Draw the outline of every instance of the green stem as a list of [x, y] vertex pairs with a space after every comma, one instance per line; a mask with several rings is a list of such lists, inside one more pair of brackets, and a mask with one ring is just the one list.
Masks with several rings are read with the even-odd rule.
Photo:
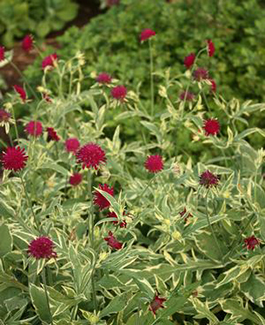
[[150, 185], [153, 180], [155, 179], [155, 174], [154, 177], [151, 178], [148, 182], [146, 186], [142, 192], [139, 196], [139, 197], [143, 197], [143, 196]]
[[206, 108], [207, 107], [209, 112], [211, 112], [211, 109], [208, 103], [207, 97], [206, 96], [203, 90], [202, 93], [204, 100], [206, 104]]
[[46, 299], [47, 304], [49, 313], [50, 313], [51, 319], [51, 325], [53, 325], [53, 319], [50, 307], [48, 292], [47, 291], [46, 278], [45, 265], [41, 273], [43, 283], [44, 287], [44, 288]]
[[18, 142], [19, 138], [19, 137], [17, 125], [15, 114], [14, 108], [12, 104], [12, 110], [14, 121], [15, 131], [17, 139]]
[[[90, 245], [93, 250], [94, 244], [94, 207], [93, 202], [92, 187], [93, 175], [90, 170], [89, 170], [87, 174], [88, 190], [88, 192], [91, 204], [90, 207], [89, 227], [90, 241]], [[98, 311], [97, 310], [98, 308], [96, 295], [95, 284], [95, 270], [94, 267], [91, 276], [91, 281], [92, 291], [94, 310]]]
[[9, 61], [11, 65], [17, 72], [24, 81], [28, 87], [31, 91], [35, 98], [38, 99], [38, 97], [36, 93], [30, 85], [27, 80], [21, 72], [19, 68], [11, 61]]
[[28, 195], [24, 181], [22, 176], [19, 172], [19, 177], [20, 177], [23, 188], [26, 198], [28, 205], [28, 206], [30, 209], [34, 219], [37, 229], [40, 231], [40, 226], [37, 220], [36, 215], [34, 212], [33, 208], [32, 207], [31, 201]]
[[210, 227], [212, 235], [216, 244], [216, 245], [218, 248], [222, 261], [223, 263], [223, 254], [220, 246], [215, 234], [214, 230], [210, 221], [208, 209], [208, 195], [209, 191], [208, 190], [205, 198], [206, 215], [209, 228]]
[[192, 76], [196, 66], [196, 63], [201, 53], [205, 51], [206, 49], [207, 48], [203, 48], [203, 49], [199, 51], [195, 58], [191, 71], [191, 77], [189, 81], [188, 85], [186, 89], [185, 94], [183, 105], [183, 108], [181, 112], [181, 119], [183, 118], [183, 114], [185, 110], [185, 107], [187, 100], [186, 101], [188, 93], [192, 80]]
[[151, 100], [151, 115], [153, 118], [154, 112], [154, 88], [153, 71], [153, 55], [151, 39], [149, 39], [149, 46], [150, 62], [150, 84]]
[[1, 139], [0, 138], [0, 142], [4, 147], [8, 147], [8, 145]]

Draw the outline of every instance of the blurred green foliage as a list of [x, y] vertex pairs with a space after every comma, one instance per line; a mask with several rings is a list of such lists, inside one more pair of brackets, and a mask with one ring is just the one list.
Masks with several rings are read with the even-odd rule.
[[64, 27], [65, 23], [76, 17], [78, 9], [78, 5], [71, 0], [28, 0], [24, 1], [18, 0], [0, 0], [0, 31], [1, 43], [9, 48], [13, 45], [15, 38], [21, 38], [27, 33], [32, 33], [40, 38], [45, 37], [50, 32], [56, 30], [60, 30]]
[[75, 27], [70, 28], [59, 40], [62, 47], [61, 53], [62, 57], [69, 57], [75, 54], [77, 50], [85, 51], [87, 62], [87, 73], [94, 70], [98, 72], [107, 71], [125, 82], [136, 84], [140, 83], [147, 84], [149, 79], [149, 53], [147, 44], [139, 44], [139, 35], [143, 28], [150, 28], [155, 30], [157, 34], [154, 44], [155, 69], [159, 70], [171, 66], [177, 74], [185, 69], [183, 62], [184, 57], [191, 52], [195, 52], [200, 48], [206, 45], [205, 40], [212, 39], [216, 47], [216, 52], [213, 58], [204, 62], [210, 69], [210, 73], [217, 82], [219, 93], [227, 98], [235, 97], [245, 99], [265, 100], [265, 85], [263, 81], [265, 74], [265, 17], [264, 13], [265, 5], [264, 1], [254, 0], [221, 0], [217, 1], [207, 0], [186, 1], [182, 0], [170, 3], [163, 0], [144, 0], [140, 1], [130, 0], [121, 0], [120, 5], [114, 6], [104, 14], [92, 19], [90, 23], [81, 30]]

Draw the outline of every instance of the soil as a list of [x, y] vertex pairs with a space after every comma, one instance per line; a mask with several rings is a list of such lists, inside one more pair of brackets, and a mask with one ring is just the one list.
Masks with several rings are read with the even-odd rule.
[[[99, 1], [93, 0], [78, 0], [79, 7], [79, 11], [77, 17], [73, 20], [65, 25], [64, 29], [60, 31], [52, 32], [48, 35], [42, 45], [42, 48], [44, 48], [48, 45], [58, 48], [58, 44], [56, 40], [57, 36], [62, 35], [68, 28], [72, 26], [76, 26], [80, 28], [87, 24], [91, 18], [96, 16], [101, 13], [99, 6]], [[18, 67], [20, 71], [23, 71], [26, 67], [32, 63], [39, 54], [35, 48], [30, 51], [30, 53], [26, 53], [22, 50], [21, 45], [21, 41], [15, 43], [13, 49], [14, 52], [13, 56], [13, 60], [14, 64]], [[18, 73], [12, 66], [8, 65], [0, 69], [0, 72], [4, 79], [8, 89], [4, 89], [3, 93], [8, 91], [12, 89], [13, 85], [17, 84], [20, 77]]]

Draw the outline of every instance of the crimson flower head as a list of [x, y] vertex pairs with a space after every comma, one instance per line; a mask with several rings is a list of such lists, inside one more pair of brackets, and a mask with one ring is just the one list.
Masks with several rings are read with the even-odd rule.
[[108, 236], [103, 239], [108, 242], [106, 243], [112, 248], [118, 250], [122, 248], [122, 243], [120, 242], [114, 237], [112, 232], [110, 231], [108, 232]]
[[27, 52], [28, 52], [32, 49], [33, 45], [33, 37], [30, 35], [26, 35], [22, 41], [22, 49]]
[[196, 55], [194, 53], [190, 53], [189, 55], [184, 58], [184, 64], [188, 70], [193, 65], [196, 57]]
[[144, 29], [141, 33], [140, 38], [141, 42], [142, 42], [156, 35], [155, 31], [154, 31], [151, 29]]
[[113, 98], [118, 100], [122, 102], [123, 102], [127, 94], [127, 90], [125, 86], [118, 86], [114, 87], [111, 91], [111, 94]]
[[36, 238], [37, 239], [31, 241], [28, 247], [28, 254], [33, 257], [37, 259], [49, 259], [54, 257], [55, 258], [57, 257], [57, 253], [54, 250], [54, 244], [52, 240], [48, 237], [43, 236]]
[[82, 181], [82, 174], [78, 173], [73, 173], [75, 174], [71, 175], [69, 181], [70, 185], [75, 186], [79, 185]]
[[99, 74], [96, 79], [97, 82], [103, 84], [107, 84], [111, 83], [112, 77], [107, 73], [103, 72]]
[[[109, 212], [107, 216], [107, 217], [112, 218], [113, 218], [117, 219], [117, 220], [115, 220], [114, 219], [113, 224], [116, 225], [118, 224], [118, 217], [116, 213], [113, 211], [114, 212]], [[120, 228], [126, 228], [127, 226], [127, 224], [125, 220], [124, 220], [120, 223], [119, 227], [120, 225]], [[125, 215], [125, 212], [122, 214]]]
[[208, 189], [212, 187], [214, 187], [218, 185], [220, 177], [212, 173], [208, 170], [204, 172], [200, 175], [200, 182], [199, 180], [200, 185], [201, 185], [207, 188]]
[[46, 93], [42, 93], [42, 96], [45, 101], [49, 103], [53, 102], [52, 101], [52, 100], [48, 94]]
[[214, 55], [215, 49], [214, 42], [213, 44], [212, 40], [207, 40], [207, 48], [208, 56], [211, 57]]
[[26, 156], [25, 149], [21, 149], [18, 145], [17, 147], [9, 147], [3, 152], [2, 157], [3, 168], [7, 170], [19, 171], [20, 170], [24, 168], [25, 168], [26, 162], [28, 158], [28, 156]]
[[0, 46], [0, 62], [5, 59], [5, 48], [2, 46]]
[[79, 148], [80, 147], [80, 143], [78, 139], [76, 138], [70, 138], [65, 141], [65, 148], [67, 152], [71, 152], [75, 153]]
[[209, 75], [208, 76], [208, 71], [206, 69], [202, 68], [198, 68], [194, 71], [193, 75], [195, 80], [198, 81], [204, 80], [208, 79]]
[[42, 62], [42, 69], [45, 69], [46, 67], [53, 68], [54, 66], [55, 61], [59, 58], [58, 57], [56, 53], [52, 53], [54, 54], [51, 54], [44, 58]]
[[83, 146], [76, 152], [77, 162], [82, 164], [82, 168], [84, 169], [85, 167], [89, 168], [93, 168], [96, 170], [98, 169], [99, 165], [106, 162], [106, 158], [105, 153], [100, 146], [92, 142]]
[[48, 143], [50, 141], [54, 141], [58, 142], [60, 139], [60, 137], [59, 137], [54, 129], [54, 128], [51, 127], [47, 127], [48, 136], [47, 139]]
[[13, 87], [14, 89], [19, 95], [22, 101], [25, 102], [26, 100], [26, 96], [27, 98], [25, 90], [21, 87], [17, 85], [14, 85]]
[[[100, 192], [96, 191], [94, 193], [94, 201], [93, 199], [94, 204], [98, 206], [100, 210], [103, 210], [109, 207], [110, 205], [110, 203]], [[112, 196], [114, 196], [114, 188], [112, 187], [110, 187], [106, 184], [101, 185], [100, 183], [99, 188], [99, 189], [106, 192]]]
[[4, 109], [0, 109], [0, 123], [4, 122], [8, 122], [8, 121], [11, 116], [11, 114], [5, 110]]
[[30, 135], [37, 137], [41, 135], [43, 130], [42, 125], [43, 124], [39, 121], [31, 121], [26, 125], [25, 130], [25, 132]]
[[209, 80], [211, 84], [211, 90], [214, 94], [216, 91], [217, 87], [216, 83], [214, 79], [209, 79]]
[[[186, 208], [183, 208], [185, 209], [181, 212], [180, 213], [181, 217], [185, 216], [187, 212]], [[188, 218], [193, 217], [191, 213], [188, 213], [188, 214], [184, 219], [185, 222], [187, 222]]]
[[186, 91], [183, 91], [180, 95], [180, 97], [179, 95], [180, 100], [185, 101], [183, 100], [189, 101], [193, 101], [194, 99], [194, 94], [190, 92]]
[[145, 167], [149, 172], [154, 173], [160, 172], [163, 169], [164, 165], [162, 157], [159, 155], [152, 155], [148, 157], [145, 162]]
[[156, 311], [160, 308], [164, 308], [163, 303], [167, 300], [164, 298], [162, 298], [157, 295], [156, 294], [153, 300], [150, 305], [149, 310], [153, 312], [154, 315], [156, 315]]
[[212, 135], [216, 135], [220, 130], [220, 125], [217, 119], [208, 119], [204, 121], [204, 124], [203, 128], [205, 131], [205, 135], [207, 136]]
[[247, 247], [248, 250], [253, 250], [256, 248], [254, 247], [260, 244], [259, 238], [258, 240], [253, 234], [252, 236], [244, 239], [245, 245], [243, 246]]

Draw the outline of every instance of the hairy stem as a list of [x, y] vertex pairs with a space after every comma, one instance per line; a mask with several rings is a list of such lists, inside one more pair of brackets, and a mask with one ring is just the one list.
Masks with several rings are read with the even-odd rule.
[[217, 247], [218, 247], [218, 249], [223, 263], [223, 254], [220, 246], [216, 236], [214, 230], [210, 221], [208, 209], [208, 195], [209, 191], [208, 190], [205, 198], [206, 215], [208, 224], [208, 226], [209, 226], [213, 237]]
[[153, 55], [151, 39], [149, 39], [148, 42], [149, 42], [149, 46], [150, 62], [150, 84], [151, 102], [151, 115], [153, 118], [154, 112], [154, 88], [153, 71]]
[[28, 195], [26, 188], [25, 183], [21, 174], [19, 172], [19, 177], [20, 177], [23, 188], [26, 198], [28, 206], [30, 209], [34, 219], [37, 229], [40, 231], [40, 226], [38, 221], [36, 217], [36, 215], [32, 207], [31, 201]]
[[[90, 170], [89, 170], [87, 174], [88, 190], [88, 192], [90, 199], [91, 204], [90, 209], [89, 224], [90, 244], [91, 248], [95, 247], [94, 246], [94, 207], [93, 202], [92, 187], [93, 175]], [[95, 268], [93, 268], [93, 271], [91, 275], [91, 279], [92, 293], [94, 309], [97, 311], [98, 308], [96, 295], [95, 284]]]
[[53, 319], [50, 307], [49, 298], [47, 290], [46, 279], [46, 272], [45, 265], [41, 273], [44, 289], [47, 303], [49, 314], [50, 312], [51, 320], [51, 324], [53, 325]]

